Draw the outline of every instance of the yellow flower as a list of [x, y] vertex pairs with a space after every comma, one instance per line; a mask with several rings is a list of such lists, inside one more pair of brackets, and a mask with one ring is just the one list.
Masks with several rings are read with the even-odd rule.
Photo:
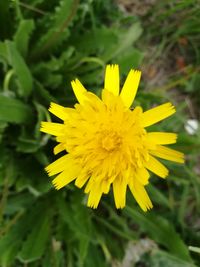
[[172, 115], [175, 111], [174, 106], [170, 103], [166, 103], [144, 112], [141, 107], [136, 107], [132, 110], [129, 109], [132, 104], [135, 97], [142, 72], [131, 69], [120, 93], [119, 69], [118, 65], [107, 65], [105, 75], [105, 80], [104, 89], [102, 90], [101, 99], [94, 94], [87, 91], [78, 79], [72, 81], [72, 87], [79, 104], [75, 104], [74, 108], [67, 108], [51, 102], [49, 111], [63, 121], [63, 123], [42, 122], [41, 131], [56, 136], [56, 140], [59, 144], [54, 149], [54, 153], [56, 154], [64, 150], [68, 153], [46, 167], [49, 176], [57, 175], [53, 182], [56, 189], [60, 189], [74, 180], [77, 187], [81, 188], [86, 184], [85, 189], [85, 193], [89, 194], [88, 199], [88, 207], [97, 208], [102, 195], [108, 193], [112, 184], [116, 208], [124, 208], [126, 201], [126, 191], [128, 186], [139, 205], [145, 212], [153, 206], [144, 186], [149, 183], [150, 171], [164, 179], [168, 174], [168, 170], [156, 157], [180, 163], [184, 163], [184, 155], [180, 152], [174, 150], [165, 146], [176, 142], [177, 136], [175, 133], [160, 132], [147, 132], [146, 128]]

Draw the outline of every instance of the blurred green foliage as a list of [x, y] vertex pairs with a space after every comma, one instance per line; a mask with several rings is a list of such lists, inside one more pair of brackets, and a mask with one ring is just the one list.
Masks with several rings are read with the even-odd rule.
[[[158, 1], [143, 18], [124, 12], [113, 1], [71, 0], [36, 0], [22, 1], [0, 1], [0, 183], [1, 190], [0, 207], [0, 266], [5, 267], [13, 266], [48, 267], [68, 266], [73, 267], [114, 266], [192, 267], [200, 265], [200, 254], [189, 252], [188, 245], [200, 247], [200, 179], [194, 171], [197, 166], [200, 143], [200, 131], [193, 136], [188, 136], [184, 129], [184, 123], [190, 115], [186, 113], [187, 102], [180, 103], [177, 114], [154, 128], [160, 130], [181, 132], [177, 148], [186, 153], [188, 161], [185, 166], [168, 165], [171, 171], [168, 180], [164, 182], [152, 177], [152, 184], [148, 188], [155, 205], [155, 209], [147, 214], [139, 210], [132, 197], [128, 193], [127, 200], [127, 207], [121, 211], [115, 210], [111, 193], [102, 202], [97, 210], [92, 210], [86, 207], [86, 195], [72, 185], [57, 192], [52, 187], [49, 179], [44, 171], [44, 166], [55, 159], [51, 150], [55, 144], [54, 139], [39, 132], [40, 121], [50, 119], [47, 109], [51, 100], [66, 106], [73, 106], [75, 100], [69, 82], [77, 76], [91, 90], [98, 94], [103, 84], [104, 66], [110, 62], [118, 63], [123, 77], [130, 68], [139, 68], [147, 63], [151, 66], [164, 54], [174, 57], [174, 46], [184, 59], [184, 72], [178, 71], [163, 86], [149, 90], [144, 90], [149, 81], [144, 81], [136, 102], [146, 108], [165, 101], [173, 97], [168, 91], [175, 85], [182, 99], [190, 99], [197, 107], [200, 102], [198, 85], [200, 78], [198, 68], [200, 61], [199, 43], [200, 39], [199, 2], [194, 0], [175, 2]], [[156, 44], [157, 51], [148, 63], [144, 59], [151, 43]], [[132, 244], [133, 251], [138, 251], [137, 257], [129, 255], [129, 265], [125, 265], [128, 244]], [[142, 240], [146, 240], [147, 248], [138, 246]], [[182, 47], [180, 41], [185, 39], [190, 44]], [[148, 240], [153, 241], [153, 246], [149, 245]]]

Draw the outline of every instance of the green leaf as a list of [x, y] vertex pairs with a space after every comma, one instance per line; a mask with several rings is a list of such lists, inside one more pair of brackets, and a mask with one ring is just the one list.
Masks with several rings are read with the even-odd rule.
[[8, 61], [7, 56], [8, 58], [7, 53], [6, 44], [4, 42], [0, 42], [0, 62], [2, 62], [4, 66], [4, 70], [6, 68], [7, 62]]
[[89, 54], [98, 53], [104, 58], [104, 54], [107, 54], [107, 49], [111, 49], [112, 51], [113, 45], [119, 44], [118, 43], [118, 36], [114, 30], [103, 26], [101, 27], [96, 29], [92, 31], [87, 31], [82, 35], [75, 35], [74, 39], [73, 40], [74, 45], [78, 51], [82, 51], [80, 52], [87, 55]]
[[151, 214], [149, 214], [140, 212], [135, 209], [131, 208], [127, 206], [124, 212], [125, 212], [127, 216], [133, 219], [133, 221], [137, 223], [145, 232], [149, 234], [151, 238], [168, 249], [171, 253], [184, 260], [191, 262], [191, 258], [187, 247], [182, 240], [179, 235], [175, 230], [172, 224], [172, 223], [161, 217], [158, 214], [154, 215], [152, 211]]
[[32, 195], [27, 191], [28, 192], [22, 191], [24, 192], [18, 192], [15, 194], [14, 194], [8, 198], [7, 203], [5, 210], [5, 214], [10, 216], [15, 214], [16, 213], [20, 210], [23, 210], [29, 206], [34, 202], [34, 196]]
[[149, 192], [152, 197], [153, 203], [159, 203], [159, 205], [166, 206], [164, 207], [170, 208], [170, 203], [168, 198], [157, 188], [152, 184], [151, 184], [147, 187], [149, 188]]
[[6, 41], [7, 50], [8, 52], [9, 62], [12, 67], [14, 70], [17, 77], [17, 81], [19, 89], [19, 94], [24, 97], [25, 97], [29, 96], [32, 91], [33, 80], [32, 77], [31, 73], [28, 67], [23, 58], [20, 54], [16, 47], [15, 43], [14, 43], [10, 41]]
[[0, 144], [3, 138], [3, 135], [5, 130], [8, 125], [7, 122], [0, 121]]
[[50, 102], [56, 102], [56, 98], [50, 94], [48, 90], [46, 90], [40, 82], [36, 81], [35, 80], [35, 84], [34, 88], [36, 93], [37, 93], [37, 97], [42, 99], [48, 106]]
[[87, 258], [86, 256], [85, 265], [83, 266], [92, 267], [107, 267], [111, 265], [108, 265], [102, 257], [100, 253], [99, 254], [99, 250], [97, 246], [92, 245], [90, 246], [88, 251], [89, 251]]
[[21, 159], [15, 159], [17, 167], [18, 167], [18, 178], [15, 184], [17, 192], [18, 191], [23, 190], [23, 189], [28, 188], [33, 194], [37, 196], [49, 191], [52, 185], [51, 184], [46, 173], [41, 165], [38, 161], [38, 160], [33, 157], [30, 153], [29, 157], [28, 154], [23, 160]]
[[154, 250], [151, 254], [150, 258], [148, 260], [150, 265], [148, 266], [159, 267], [193, 267], [197, 267], [197, 266], [193, 264], [183, 260], [183, 259], [178, 258], [175, 256], [160, 250]]
[[20, 136], [17, 143], [17, 151], [28, 153], [32, 153], [36, 152], [39, 148], [40, 147], [40, 143], [36, 140], [32, 139], [30, 139], [23, 137]]
[[120, 73], [124, 74], [125, 76], [129, 72], [131, 68], [140, 68], [144, 55], [142, 52], [137, 49], [133, 48], [130, 48], [128, 51], [128, 52], [123, 53], [117, 57], [117, 61], [120, 67]]
[[118, 48], [112, 55], [112, 57], [116, 57], [115, 56], [120, 54], [125, 51], [126, 51], [127, 48], [131, 47], [136, 40], [141, 36], [143, 30], [140, 23], [135, 23], [121, 36], [120, 40], [120, 44]]
[[73, 194], [73, 200], [71, 206], [70, 206], [65, 202], [63, 198], [57, 198], [58, 208], [59, 206], [59, 211], [64, 222], [65, 221], [66, 222], [73, 233], [74, 237], [78, 240], [79, 245], [78, 256], [79, 260], [79, 264], [83, 264], [84, 261], [86, 257], [88, 250], [89, 243], [91, 238], [91, 220], [90, 216], [89, 211], [86, 207], [81, 204], [81, 198], [79, 192], [77, 193], [79, 194]]
[[[19, 252], [18, 257], [21, 262], [26, 263], [34, 261], [41, 258], [45, 250], [47, 242], [49, 238], [50, 232], [50, 219], [46, 211], [50, 211], [48, 210], [41, 210], [41, 211], [37, 216], [31, 226], [31, 231], [23, 245], [22, 250]], [[45, 209], [47, 208], [46, 206]]]
[[[27, 241], [24, 241], [30, 250], [30, 246], [28, 242], [33, 234], [32, 233], [34, 230], [35, 234], [35, 242], [32, 246], [33, 251], [28, 255], [29, 259], [35, 257], [39, 257], [44, 248], [44, 246], [46, 235], [49, 230], [49, 217], [46, 212], [47, 208], [46, 203], [41, 201], [38, 201], [32, 205], [30, 209], [27, 209], [24, 215], [20, 209], [19, 213], [18, 220], [16, 220], [14, 225], [9, 230], [0, 240], [0, 266], [5, 267], [10, 266], [13, 261], [15, 260], [16, 256], [19, 252], [21, 245], [28, 232], [29, 234]], [[22, 255], [26, 255], [24, 250]], [[45, 227], [46, 225], [47, 229], [44, 229]], [[41, 240], [41, 244], [37, 244], [40, 242]], [[36, 245], [39, 248], [35, 248]], [[40, 228], [37, 227], [42, 227]]]
[[140, 23], [135, 23], [129, 28], [125, 32], [123, 28], [121, 30], [122, 33], [120, 35], [118, 32], [118, 42], [113, 44], [107, 48], [105, 54], [101, 57], [106, 61], [107, 61], [115, 58], [125, 52], [127, 52], [127, 49], [131, 49], [131, 48], [135, 41], [139, 38], [143, 31]]
[[23, 238], [26, 232], [25, 230], [27, 221], [23, 220], [25, 221], [19, 220], [17, 224], [15, 223], [14, 227], [10, 230], [9, 231], [4, 237], [0, 239], [0, 252], [1, 250], [0, 257], [0, 263], [2, 267], [6, 267], [7, 266], [13, 262], [17, 253]]
[[37, 57], [42, 54], [45, 54], [55, 46], [62, 42], [63, 39], [67, 39], [70, 34], [68, 27], [75, 14], [76, 9], [78, 6], [78, 1], [66, 0], [62, 0], [58, 2], [60, 3], [59, 4], [55, 9], [55, 13], [51, 14], [49, 23], [48, 28], [41, 38], [35, 46], [32, 55], [33, 57]]
[[0, 31], [0, 39], [4, 39], [9, 38], [11, 31], [12, 33], [13, 20], [12, 20], [13, 18], [10, 11], [10, 1], [0, 1], [0, 26], [1, 24]]
[[0, 95], [0, 121], [6, 122], [17, 123], [17, 124], [28, 123], [32, 122], [33, 118], [33, 113], [31, 109], [28, 105], [17, 99], [2, 95], [1, 93]]
[[49, 115], [48, 111], [45, 107], [40, 104], [36, 102], [35, 103], [34, 102], [35, 106], [35, 107], [37, 111], [37, 122], [35, 126], [35, 128], [34, 135], [37, 140], [40, 139], [41, 135], [40, 129], [41, 125], [41, 121], [45, 121], [48, 117]]
[[14, 39], [16, 46], [18, 50], [24, 58], [25, 57], [26, 57], [28, 49], [29, 39], [30, 39], [30, 35], [34, 29], [34, 21], [31, 19], [27, 20], [21, 20], [16, 33], [14, 37]]

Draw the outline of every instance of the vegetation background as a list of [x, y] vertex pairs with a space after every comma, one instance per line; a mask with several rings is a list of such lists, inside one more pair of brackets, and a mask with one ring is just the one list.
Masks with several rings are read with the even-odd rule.
[[[191, 134], [185, 129], [188, 119], [199, 120], [200, 90], [200, 75], [199, 71], [200, 55], [200, 0], [165, 1], [153, 0], [81, 0], [0, 0], [0, 188], [1, 192], [0, 203], [0, 266], [5, 267], [77, 267], [129, 267], [133, 266], [144, 267], [189, 267], [200, 266], [200, 132], [200, 128]], [[123, 80], [130, 68], [138, 68], [143, 70], [142, 80], [135, 104], [140, 104], [146, 109], [170, 100], [177, 106], [177, 114], [156, 126], [157, 130], [180, 132], [178, 142], [175, 147], [186, 154], [186, 162], [185, 166], [168, 163], [170, 174], [166, 181], [160, 180], [152, 176], [148, 190], [154, 203], [154, 209], [147, 213], [141, 212], [131, 195], [127, 195], [127, 207], [122, 210], [115, 210], [112, 193], [104, 197], [98, 209], [93, 210], [86, 207], [86, 197], [82, 191], [76, 188], [73, 184], [57, 192], [52, 187], [50, 180], [44, 170], [44, 166], [55, 159], [51, 150], [55, 144], [52, 137], [39, 133], [40, 120], [51, 120], [47, 110], [51, 100], [65, 106], [73, 106], [75, 99], [69, 82], [77, 76], [90, 90], [98, 94], [103, 84], [104, 67], [108, 63], [116, 63], [120, 65], [121, 73]]]

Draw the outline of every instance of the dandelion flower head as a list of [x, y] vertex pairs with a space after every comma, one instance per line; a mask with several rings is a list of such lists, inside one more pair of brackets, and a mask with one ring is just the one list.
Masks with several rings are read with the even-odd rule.
[[75, 104], [74, 108], [64, 107], [52, 102], [49, 111], [63, 121], [62, 123], [42, 122], [41, 127], [41, 131], [55, 136], [58, 144], [54, 149], [55, 155], [66, 150], [66, 154], [47, 166], [46, 170], [50, 176], [57, 176], [53, 179], [53, 183], [56, 189], [60, 189], [75, 180], [75, 185], [80, 188], [84, 187], [85, 193], [89, 194], [87, 205], [96, 209], [103, 194], [107, 194], [112, 187], [116, 208], [123, 208], [126, 203], [126, 193], [129, 188], [140, 207], [145, 211], [152, 208], [152, 203], [144, 187], [149, 183], [150, 173], [151, 172], [162, 178], [168, 177], [168, 169], [156, 158], [159, 158], [180, 163], [184, 163], [184, 157], [182, 153], [165, 146], [176, 142], [177, 136], [175, 133], [162, 132], [147, 132], [148, 127], [170, 116], [175, 113], [175, 107], [170, 103], [166, 103], [151, 109], [147, 111], [143, 111], [141, 107], [137, 106], [132, 110], [130, 108], [134, 100], [140, 80], [141, 72], [136, 70], [130, 70], [130, 71], [121, 90], [120, 91], [119, 65], [107, 65], [105, 73], [105, 77], [104, 88], [101, 93], [101, 99], [91, 92], [87, 91], [78, 79], [71, 82], [74, 93], [79, 103]]

